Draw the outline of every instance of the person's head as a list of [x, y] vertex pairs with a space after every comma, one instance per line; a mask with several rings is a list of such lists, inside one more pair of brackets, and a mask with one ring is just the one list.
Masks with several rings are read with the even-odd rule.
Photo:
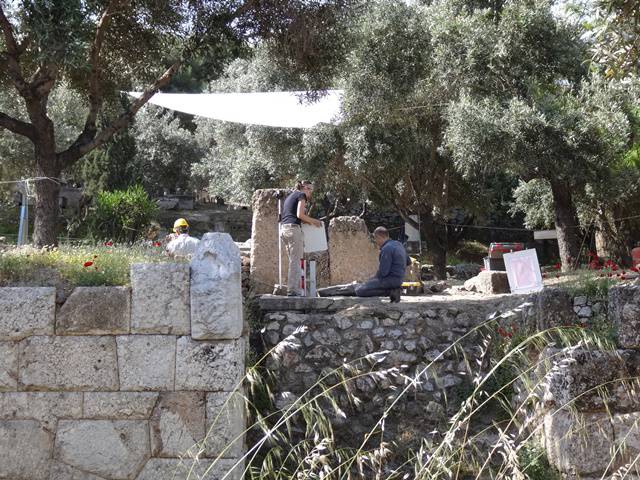
[[388, 230], [384, 227], [383, 226], [379, 226], [373, 231], [374, 240], [378, 246], [379, 247], [381, 247], [388, 239], [389, 241], [389, 234]]
[[179, 235], [184, 233], [186, 235], [189, 231], [189, 226], [185, 218], [178, 218], [174, 223], [173, 228], [175, 233]]
[[313, 183], [311, 181], [305, 180], [299, 180], [296, 185], [296, 189], [305, 193], [307, 200], [310, 200], [314, 189]]

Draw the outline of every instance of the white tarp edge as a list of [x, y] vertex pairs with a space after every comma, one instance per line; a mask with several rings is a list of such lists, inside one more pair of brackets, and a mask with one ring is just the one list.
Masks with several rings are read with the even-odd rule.
[[[311, 128], [320, 123], [340, 123], [340, 118], [342, 90], [329, 90], [316, 101], [310, 102], [304, 96], [305, 92], [276, 92], [242, 93], [180, 94], [170, 93], [157, 93], [150, 99], [149, 103], [166, 108], [199, 116], [230, 122], [288, 128]], [[136, 92], [128, 92], [130, 96], [139, 97], [142, 93]]]

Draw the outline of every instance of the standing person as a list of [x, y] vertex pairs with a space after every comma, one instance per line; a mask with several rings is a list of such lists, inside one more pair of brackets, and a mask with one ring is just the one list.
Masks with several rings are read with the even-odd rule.
[[301, 287], [300, 282], [302, 271], [300, 262], [304, 255], [304, 246], [303, 235], [301, 225], [302, 222], [318, 227], [322, 227], [322, 222], [305, 214], [306, 203], [311, 199], [314, 188], [312, 182], [304, 180], [297, 182], [295, 190], [287, 196], [283, 204], [281, 222], [281, 230], [280, 234], [289, 260], [287, 290], [289, 296], [303, 296], [304, 293]]
[[392, 303], [396, 303], [400, 301], [401, 286], [405, 275], [405, 271], [408, 261], [408, 256], [404, 247], [400, 242], [390, 239], [388, 230], [384, 227], [380, 226], [374, 230], [374, 240], [380, 249], [379, 260], [379, 267], [376, 275], [365, 283], [357, 286], [355, 290], [356, 295], [360, 297], [385, 296], [389, 295]]
[[199, 240], [189, 235], [189, 226], [187, 222], [184, 218], [179, 218], [174, 223], [174, 231], [176, 236], [168, 243], [166, 249], [169, 255], [175, 257], [183, 256], [181, 257], [189, 256], [194, 254], [199, 243]]

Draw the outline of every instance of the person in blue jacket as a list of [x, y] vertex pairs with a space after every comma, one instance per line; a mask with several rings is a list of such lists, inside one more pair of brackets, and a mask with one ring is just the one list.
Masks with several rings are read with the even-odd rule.
[[376, 275], [365, 283], [357, 286], [355, 290], [356, 295], [360, 297], [385, 296], [389, 295], [392, 303], [396, 303], [400, 301], [401, 288], [405, 275], [405, 269], [408, 263], [408, 256], [404, 247], [400, 242], [390, 239], [388, 230], [384, 227], [377, 227], [374, 231], [374, 240], [380, 249], [379, 260], [379, 267]]

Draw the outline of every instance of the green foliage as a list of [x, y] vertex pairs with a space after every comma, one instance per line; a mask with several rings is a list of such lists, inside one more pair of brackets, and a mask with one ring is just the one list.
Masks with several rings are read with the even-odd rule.
[[134, 263], [154, 263], [170, 260], [164, 254], [161, 248], [138, 245], [82, 245], [78, 246], [64, 245], [52, 250], [48, 249], [15, 248], [0, 252], [0, 286], [15, 286], [19, 285], [40, 286], [55, 286], [70, 289], [76, 286], [126, 285], [130, 282], [130, 265]]
[[91, 212], [88, 222], [90, 234], [96, 238], [113, 240], [119, 242], [131, 242], [142, 237], [144, 232], [157, 213], [157, 208], [141, 185], [137, 185], [124, 190], [117, 190], [109, 192], [101, 192], [97, 195], [95, 210]]
[[527, 182], [521, 181], [517, 187], [513, 192], [513, 197], [514, 201], [510, 212], [515, 215], [520, 212], [524, 213], [524, 227], [531, 229], [546, 229], [553, 228], [554, 222], [554, 217], [553, 200], [551, 188], [548, 182], [542, 179], [535, 179]]
[[531, 440], [521, 447], [518, 451], [518, 460], [522, 471], [528, 480], [561, 480], [561, 475], [555, 468], [550, 465], [546, 452], [543, 447]]

